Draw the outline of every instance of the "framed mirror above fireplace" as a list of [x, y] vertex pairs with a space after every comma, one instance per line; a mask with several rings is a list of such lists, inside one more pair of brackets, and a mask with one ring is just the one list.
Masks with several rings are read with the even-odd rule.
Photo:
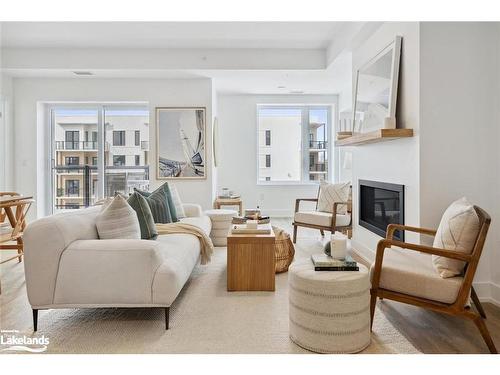
[[[387, 226], [392, 223], [404, 225], [404, 185], [374, 181], [364, 180], [359, 180], [359, 217], [359, 225], [382, 237], [386, 236]], [[394, 235], [394, 239], [404, 242], [404, 231], [397, 230]]]

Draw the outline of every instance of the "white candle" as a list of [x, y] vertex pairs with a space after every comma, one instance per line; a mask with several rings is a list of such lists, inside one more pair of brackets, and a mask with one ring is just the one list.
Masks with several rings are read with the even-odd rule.
[[331, 243], [331, 254], [334, 259], [345, 259], [346, 255], [347, 247], [347, 237], [340, 233], [336, 233], [332, 236]]

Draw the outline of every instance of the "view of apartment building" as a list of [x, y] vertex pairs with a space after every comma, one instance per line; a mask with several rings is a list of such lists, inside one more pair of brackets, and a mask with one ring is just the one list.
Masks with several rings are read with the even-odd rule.
[[[107, 111], [105, 116], [103, 141], [99, 141], [98, 116], [96, 110], [65, 110], [55, 110], [54, 117], [53, 139], [54, 149], [53, 175], [54, 193], [54, 209], [70, 209], [83, 207], [93, 204], [99, 197], [99, 183], [101, 175], [104, 182], [102, 196], [112, 196], [117, 192], [128, 195], [135, 188], [147, 190], [149, 186], [149, 111], [125, 110], [115, 110]], [[102, 163], [99, 159], [101, 148], [103, 157]]]
[[328, 126], [329, 108], [265, 106], [259, 109], [259, 166], [258, 181], [263, 182], [284, 182], [318, 181], [327, 180], [328, 174]]

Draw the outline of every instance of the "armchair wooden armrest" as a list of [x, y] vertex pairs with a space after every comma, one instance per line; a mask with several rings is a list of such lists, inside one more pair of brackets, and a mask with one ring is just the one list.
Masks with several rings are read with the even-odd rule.
[[384, 239], [384, 240], [379, 241], [377, 248], [377, 258], [379, 253], [383, 253], [385, 249], [394, 246], [410, 250], [422, 252], [428, 254], [440, 256], [447, 258], [468, 262], [472, 259], [471, 255], [455, 251], [438, 248], [435, 248], [430, 246], [415, 244], [393, 240]]
[[303, 201], [317, 202], [319, 200], [316, 198], [297, 198], [295, 204], [295, 211], [293, 212], [297, 213], [299, 210], [300, 202]]
[[413, 227], [400, 224], [389, 224], [387, 228], [386, 239], [391, 240], [393, 240], [394, 234], [396, 230], [408, 231], [420, 233], [431, 236], [435, 236], [437, 231], [432, 229]]
[[[347, 205], [350, 203], [346, 202], [334, 202], [333, 205], [332, 215], [332, 219], [331, 223], [332, 233], [336, 232], [335, 231], [336, 223], [336, 217], [338, 209], [338, 206], [343, 205], [349, 206]], [[351, 222], [349, 223], [352, 223], [352, 215], [351, 218]]]

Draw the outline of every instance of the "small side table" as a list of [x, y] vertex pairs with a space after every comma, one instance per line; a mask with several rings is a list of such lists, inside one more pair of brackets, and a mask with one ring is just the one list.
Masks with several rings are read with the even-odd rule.
[[243, 205], [241, 198], [216, 198], [215, 202], [214, 203], [214, 208], [216, 209], [220, 209], [222, 205], [223, 206], [238, 206], [238, 211], [240, 216], [243, 215], [243, 210], [242, 203]]
[[275, 235], [273, 231], [269, 234], [232, 234], [230, 230], [227, 237], [227, 291], [275, 291]]

